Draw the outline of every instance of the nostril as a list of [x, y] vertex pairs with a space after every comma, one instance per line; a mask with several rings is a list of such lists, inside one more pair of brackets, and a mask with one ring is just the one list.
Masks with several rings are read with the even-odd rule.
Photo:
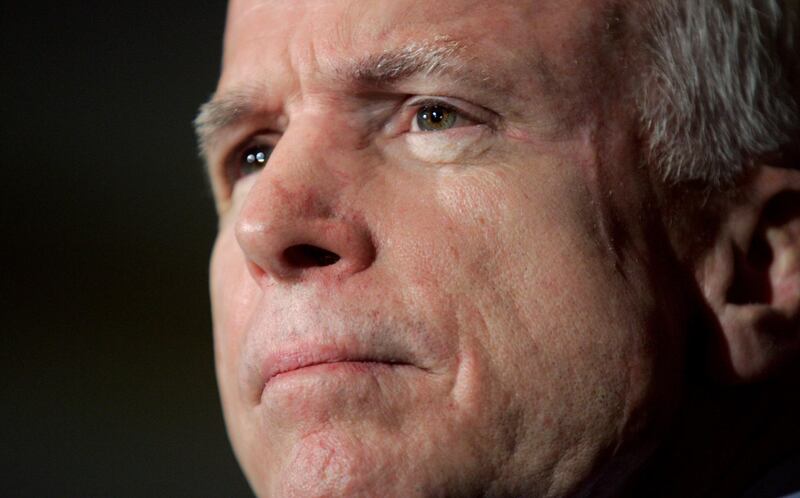
[[297, 268], [322, 267], [332, 265], [340, 260], [340, 256], [332, 252], [319, 247], [307, 244], [301, 244], [292, 246], [286, 249], [283, 255], [285, 261], [289, 266]]

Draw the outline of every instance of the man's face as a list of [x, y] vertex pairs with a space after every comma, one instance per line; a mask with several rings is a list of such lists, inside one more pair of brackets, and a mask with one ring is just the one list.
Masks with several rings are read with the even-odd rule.
[[631, 116], [622, 101], [626, 82], [611, 77], [626, 61], [624, 9], [595, 1], [469, 1], [237, 0], [230, 5], [223, 70], [207, 149], [220, 215], [220, 229], [210, 268], [218, 376], [226, 421], [235, 451], [256, 493], [266, 496], [357, 496], [558, 495], [593, 486], [612, 490], [604, 479], [646, 455], [650, 430], [660, 421], [681, 370], [678, 303], [666, 277], [673, 268], [647, 171], [639, 166]]

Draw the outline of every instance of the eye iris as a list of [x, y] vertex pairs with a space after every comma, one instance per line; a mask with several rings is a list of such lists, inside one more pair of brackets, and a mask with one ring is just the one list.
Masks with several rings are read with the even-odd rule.
[[417, 123], [420, 129], [424, 131], [433, 131], [451, 128], [455, 122], [456, 118], [456, 112], [443, 106], [434, 105], [432, 106], [424, 106], [418, 111], [417, 118]]
[[250, 174], [258, 171], [263, 168], [269, 158], [269, 151], [265, 150], [261, 147], [254, 147], [244, 152], [243, 157], [243, 162], [240, 166], [240, 177], [246, 176]]
[[259, 150], [260, 151], [251, 151], [246, 154], [245, 162], [249, 165], [256, 165], [263, 166], [266, 162], [267, 156], [264, 152]]

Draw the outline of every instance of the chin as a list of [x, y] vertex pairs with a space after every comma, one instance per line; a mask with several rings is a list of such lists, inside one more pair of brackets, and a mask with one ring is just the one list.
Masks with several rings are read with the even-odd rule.
[[395, 497], [474, 496], [485, 494], [484, 486], [494, 480], [495, 460], [476, 447], [487, 442], [475, 437], [476, 431], [465, 432], [463, 427], [457, 428], [453, 420], [432, 413], [426, 418], [418, 419], [399, 430], [392, 427], [391, 416], [387, 413], [384, 420], [374, 419], [363, 421], [337, 419], [296, 430], [272, 438], [261, 428], [239, 440], [244, 446], [237, 454], [252, 488], [258, 497]]
[[301, 438], [290, 447], [282, 459], [270, 462], [268, 457], [261, 455], [251, 463], [260, 462], [270, 468], [248, 473], [248, 479], [258, 497], [347, 497], [356, 496], [405, 497], [442, 495], [434, 492], [434, 488], [445, 489], [441, 484], [425, 482], [425, 476], [411, 468], [412, 461], [400, 455], [399, 449], [372, 443], [347, 432], [331, 429], [316, 431]]

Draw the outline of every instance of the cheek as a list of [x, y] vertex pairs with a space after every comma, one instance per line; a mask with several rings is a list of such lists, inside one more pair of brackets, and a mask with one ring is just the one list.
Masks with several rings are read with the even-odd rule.
[[566, 447], [575, 450], [574, 466], [588, 469], [608, 442], [632, 421], [629, 411], [645, 403], [653, 366], [648, 336], [660, 333], [649, 329], [653, 297], [633, 292], [602, 245], [591, 213], [590, 197], [578, 187], [580, 178], [542, 174], [534, 181], [500, 168], [457, 175], [457, 180], [438, 183], [428, 215], [417, 217], [420, 231], [436, 235], [421, 239], [433, 276], [421, 289], [427, 302], [445, 305], [457, 331], [462, 357], [474, 359], [470, 373], [463, 367], [454, 390], [462, 405], [493, 406], [506, 403], [505, 413], [521, 412], [532, 430], [522, 436], [532, 448], [527, 464], [551, 465], [547, 460], [562, 457]]
[[210, 284], [214, 337], [215, 355], [219, 379], [224, 396], [231, 396], [231, 390], [236, 388], [238, 363], [245, 336], [246, 326], [261, 292], [248, 273], [243, 255], [234, 237], [232, 227], [222, 229], [218, 236], [211, 259], [210, 274]]
[[391, 279], [397, 281], [405, 300], [405, 307], [423, 314], [426, 321], [458, 355], [458, 359], [449, 365], [457, 365], [453, 395], [457, 404], [464, 412], [489, 414], [487, 407], [496, 405], [489, 398], [501, 394], [502, 386], [493, 385], [498, 376], [495, 371], [507, 362], [497, 350], [497, 341], [512, 343], [514, 333], [525, 329], [514, 309], [520, 299], [514, 292], [517, 268], [510, 254], [518, 251], [517, 247], [510, 247], [516, 227], [508, 226], [510, 207], [506, 172], [501, 168], [489, 170], [438, 172], [432, 181], [429, 175], [418, 182], [413, 179], [394, 181], [395, 185], [408, 181], [397, 190], [414, 193], [414, 197], [390, 208], [396, 215], [383, 218], [397, 220], [394, 224], [383, 227], [394, 243], [387, 252], [392, 258]]
[[210, 268], [210, 290], [212, 310], [216, 372], [225, 423], [234, 452], [248, 475], [256, 483], [262, 481], [258, 441], [253, 435], [257, 433], [257, 426], [245, 402], [248, 398], [240, 391], [240, 375], [243, 349], [245, 345], [247, 326], [262, 292], [252, 279], [245, 265], [244, 257], [230, 227], [223, 225], [213, 251]]

